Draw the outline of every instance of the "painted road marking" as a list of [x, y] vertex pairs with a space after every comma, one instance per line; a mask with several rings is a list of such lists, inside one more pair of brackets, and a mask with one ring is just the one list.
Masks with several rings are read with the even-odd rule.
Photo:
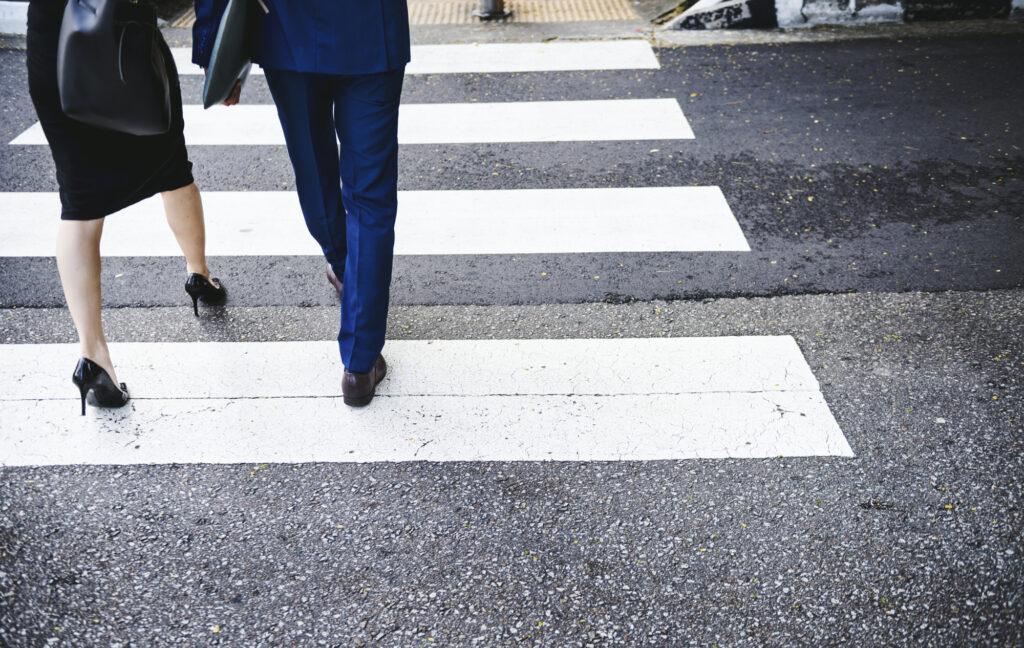
[[[399, 140], [400, 144], [441, 144], [478, 143], [694, 139], [694, 134], [675, 98], [657, 99], [479, 103], [403, 104], [400, 109]], [[217, 106], [206, 111], [199, 105], [185, 105], [184, 109], [185, 133], [187, 145], [284, 145], [284, 138], [274, 105], [242, 105], [231, 107]], [[38, 122], [12, 141], [11, 145], [46, 145], [46, 139]]]
[[390, 341], [386, 352], [391, 368], [373, 404], [364, 410], [347, 408], [338, 396], [341, 368], [332, 342], [112, 344], [121, 379], [130, 383], [135, 399], [123, 410], [89, 409], [86, 417], [79, 416], [76, 392], [66, 376], [78, 353], [75, 345], [0, 345], [0, 381], [5, 423], [0, 426], [0, 465], [398, 461], [641, 460], [735, 457], [853, 455], [798, 347], [791, 336], [643, 339]]
[[[399, 215], [396, 226], [396, 254], [405, 255], [735, 251], [750, 251], [749, 244], [719, 187], [658, 187], [654, 188], [610, 188], [447, 191], [408, 191], [399, 193]], [[323, 254], [306, 229], [295, 192], [203, 192], [208, 256], [319, 255]], [[0, 257], [53, 256], [60, 203], [57, 193], [0, 192]], [[105, 224], [101, 250], [105, 256], [179, 256], [181, 252], [165, 221], [162, 200], [157, 196], [128, 207]]]
[[[534, 43], [412, 45], [412, 61], [406, 67], [406, 75], [458, 73], [494, 73], [640, 69], [658, 69], [660, 65], [652, 47], [645, 40], [628, 40]], [[183, 75], [202, 75], [204, 70], [191, 62], [191, 48], [173, 48], [172, 52], [179, 73]], [[262, 75], [264, 71], [258, 66], [254, 66], [251, 74]]]
[[[388, 341], [386, 354], [393, 368], [386, 393], [392, 396], [477, 396], [501, 394], [632, 394], [710, 392], [818, 391], [817, 381], [790, 335], [680, 338], [468, 340]], [[341, 373], [336, 341], [301, 341], [293, 342], [131, 343], [111, 343], [121, 377], [131, 375], [137, 398], [263, 398], [336, 396]], [[0, 347], [0, 401], [69, 398], [67, 364], [74, 365], [77, 346], [68, 344], [19, 344]]]

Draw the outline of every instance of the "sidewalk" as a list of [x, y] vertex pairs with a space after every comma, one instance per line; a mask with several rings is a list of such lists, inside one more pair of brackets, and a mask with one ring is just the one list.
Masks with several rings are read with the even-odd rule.
[[[509, 42], [543, 42], [553, 40], [576, 40], [644, 38], [661, 47], [816, 42], [879, 38], [891, 39], [948, 37], [978, 35], [1024, 34], [1024, 20], [986, 19], [907, 23], [872, 23], [765, 29], [665, 30], [649, 22], [656, 12], [642, 5], [628, 8], [624, 0], [609, 0], [595, 8], [589, 0], [557, 0], [561, 5], [557, 10], [550, 0], [527, 0], [507, 2], [513, 13], [510, 20], [482, 21], [471, 15], [474, 2], [464, 0], [410, 0], [411, 39], [414, 44]], [[168, 22], [164, 29], [165, 37], [172, 46], [190, 46], [192, 11], [186, 11]]]

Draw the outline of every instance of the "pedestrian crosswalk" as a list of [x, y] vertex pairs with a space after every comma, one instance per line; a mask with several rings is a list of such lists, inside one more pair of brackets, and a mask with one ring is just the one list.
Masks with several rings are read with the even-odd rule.
[[131, 375], [135, 386], [130, 408], [95, 413], [83, 422], [60, 372], [76, 357], [76, 345], [11, 345], [0, 348], [0, 378], [14, 388], [2, 397], [12, 422], [0, 430], [7, 465], [66, 463], [199, 463], [393, 461], [633, 460], [852, 454], [793, 338], [781, 337], [567, 340], [468, 340], [396, 341], [388, 344], [391, 379], [383, 383], [371, 410], [352, 410], [336, 398], [342, 372], [331, 342], [204, 343], [199, 354], [195, 344], [113, 344], [121, 375]]
[[[617, 188], [431, 191], [400, 191], [399, 208], [402, 215], [396, 225], [396, 255], [718, 251], [749, 251], [749, 246], [721, 190], [716, 187]], [[207, 253], [213, 256], [288, 255], [321, 255], [319, 248], [306, 229], [295, 192], [203, 192], [203, 200], [208, 214], [225, 214], [207, 221]], [[0, 256], [52, 256], [58, 221], [39, 218], [39, 214], [59, 211], [59, 198], [56, 193], [0, 192]], [[124, 218], [113, 219], [106, 225], [101, 249], [105, 256], [178, 256], [181, 252], [166, 225], [161, 198], [154, 197], [124, 210]]]
[[[76, 358], [76, 346], [63, 344], [0, 345], [1, 406], [9, 423], [0, 426], [0, 465], [278, 462], [629, 460], [827, 455], [853, 455], [793, 337], [512, 340], [405, 340], [388, 342], [389, 374], [371, 407], [357, 411], [342, 405], [336, 344], [322, 341], [268, 342], [125, 343], [111, 346], [120, 377], [131, 385], [134, 399], [124, 410], [78, 412], [75, 393], [65, 374]], [[632, 252], [748, 252], [752, 248], [719, 187], [568, 187], [468, 190], [401, 191], [395, 252], [423, 256]], [[401, 144], [587, 143], [694, 139], [694, 134], [676, 99], [635, 97], [579, 101], [532, 101], [523, 96], [512, 102], [402, 104]], [[434, 46], [415, 48], [410, 74], [456, 74], [657, 68], [657, 58], [648, 43], [638, 40], [582, 43]], [[272, 257], [320, 254], [304, 226], [294, 192], [216, 191], [204, 192], [209, 256]], [[282, 146], [283, 140], [273, 105], [244, 105], [207, 111], [190, 104], [184, 111], [189, 146]], [[39, 215], [58, 212], [56, 193], [0, 192], [0, 257], [51, 257], [56, 221]], [[129, 208], [105, 227], [103, 254], [143, 258], [180, 254], [165, 224], [159, 197]], [[37, 123], [10, 142], [18, 147], [46, 144]], [[183, 74], [196, 74], [184, 51], [175, 51]]]
[[[613, 100], [431, 104], [405, 104], [400, 109], [398, 138], [400, 144], [434, 144], [587, 141], [693, 139], [693, 133], [676, 99], [628, 99]], [[276, 108], [271, 105], [218, 106], [208, 110], [199, 105], [185, 105], [184, 112], [186, 144], [190, 146], [213, 146], [284, 145], [284, 136], [279, 124]], [[46, 145], [46, 138], [38, 122], [12, 141], [11, 145]]]
[[[597, 70], [658, 69], [659, 63], [650, 46], [644, 40], [629, 40], [528, 43], [492, 43], [421, 45], [412, 45], [412, 59], [406, 69], [406, 75], [473, 73], [547, 72]], [[191, 62], [191, 48], [175, 48], [171, 50], [180, 75], [202, 75], [203, 70]], [[264, 74], [257, 64], [250, 73], [257, 75]]]

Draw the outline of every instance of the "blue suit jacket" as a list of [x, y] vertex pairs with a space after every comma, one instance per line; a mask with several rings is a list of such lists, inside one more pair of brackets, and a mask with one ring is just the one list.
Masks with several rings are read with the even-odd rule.
[[[264, 68], [326, 74], [366, 74], [401, 69], [411, 59], [407, 0], [263, 0], [270, 12], [266, 14], [255, 0], [250, 0], [257, 24], [253, 60]], [[208, 65], [217, 31], [227, 0], [195, 0], [196, 20], [193, 30], [193, 62], [204, 67]]]

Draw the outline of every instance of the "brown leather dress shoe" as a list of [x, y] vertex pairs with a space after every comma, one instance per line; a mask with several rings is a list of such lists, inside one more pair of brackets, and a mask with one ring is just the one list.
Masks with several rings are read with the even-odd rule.
[[326, 263], [326, 275], [329, 282], [335, 289], [340, 297], [343, 289], [343, 284], [336, 275], [330, 263]]
[[376, 386], [382, 381], [386, 374], [387, 368], [383, 355], [379, 355], [371, 371], [364, 373], [351, 372], [346, 370], [343, 377], [342, 388], [345, 405], [353, 406], [365, 406], [374, 398]]

